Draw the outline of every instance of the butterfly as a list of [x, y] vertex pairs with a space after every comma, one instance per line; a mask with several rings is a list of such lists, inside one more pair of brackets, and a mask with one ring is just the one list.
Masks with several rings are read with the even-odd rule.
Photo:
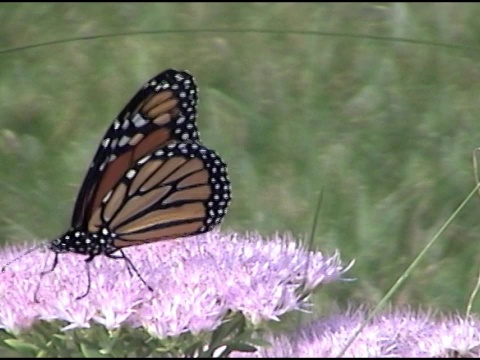
[[[89, 293], [91, 281], [88, 264], [98, 255], [125, 260], [129, 273], [133, 271], [148, 288], [152, 290], [123, 251], [125, 247], [195, 235], [207, 232], [219, 225], [226, 213], [231, 200], [231, 185], [228, 177], [226, 164], [217, 153], [202, 144], [196, 124], [198, 96], [198, 89], [192, 76], [188, 72], [169, 69], [154, 77], [143, 85], [114, 120], [102, 139], [78, 193], [69, 228], [63, 235], [49, 242], [47, 246], [55, 255], [51, 268], [40, 273], [39, 285], [44, 275], [53, 272], [58, 263], [59, 254], [70, 252], [86, 255], [86, 265], [88, 281], [87, 291], [76, 299], [81, 299]], [[7, 263], [2, 269], [17, 260], [21, 256]], [[37, 302], [38, 286], [33, 297]], [[27, 250], [23, 256], [37, 248]]]

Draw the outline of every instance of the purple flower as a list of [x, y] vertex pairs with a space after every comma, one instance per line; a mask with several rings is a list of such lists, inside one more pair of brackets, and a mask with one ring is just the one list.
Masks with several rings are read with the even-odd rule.
[[29, 283], [24, 281], [21, 273], [6, 273], [2, 275], [2, 281], [0, 281], [1, 306], [0, 309], [0, 328], [6, 329], [12, 333], [16, 333], [22, 330], [23, 328], [31, 326], [38, 316], [38, 309], [30, 305], [27, 292], [30, 291], [31, 287]]
[[[307, 252], [290, 236], [276, 236], [270, 239], [263, 239], [255, 233], [242, 236], [234, 233], [226, 234], [212, 232], [201, 236], [142, 245], [126, 249], [126, 253], [146, 281], [155, 290], [151, 293], [138, 278], [129, 274], [124, 261], [98, 256], [90, 263], [91, 287], [88, 297], [78, 300], [74, 299], [87, 290], [87, 273], [83, 256], [76, 254], [60, 254], [57, 269], [43, 278], [38, 295], [40, 305], [33, 302], [34, 291], [37, 286], [40, 272], [51, 265], [52, 255], [45, 266], [46, 253], [40, 251], [29, 254], [9, 266], [0, 276], [0, 290], [4, 297], [0, 311], [0, 326], [11, 332], [28, 327], [37, 319], [50, 320], [61, 319], [69, 324], [63, 330], [88, 327], [92, 321], [102, 324], [109, 329], [114, 329], [126, 324], [135, 327], [143, 326], [153, 335], [160, 337], [178, 335], [185, 332], [211, 331], [220, 325], [223, 317], [229, 310], [240, 311], [253, 322], [278, 318], [282, 314], [305, 306], [304, 294], [298, 292], [302, 285], [305, 294], [319, 285], [339, 280], [348, 267], [342, 266], [338, 254], [328, 257], [319, 252]], [[5, 263], [25, 250], [26, 246], [16, 246], [4, 250], [0, 255], [0, 263]]]
[[[464, 319], [459, 316], [438, 315], [433, 317], [432, 313], [420, 311], [413, 311], [407, 308], [385, 312], [376, 316], [371, 323], [366, 326], [345, 353], [344, 357], [452, 357], [454, 352], [476, 357], [480, 356], [480, 320], [475, 318]], [[271, 335], [268, 341], [273, 345], [268, 348], [264, 348], [252, 354], [244, 354], [238, 353], [234, 356], [257, 357], [335, 357], [339, 355], [342, 349], [350, 338], [359, 327], [367, 315], [365, 309], [357, 309], [319, 319], [297, 330], [293, 336], [284, 334], [275, 336]]]

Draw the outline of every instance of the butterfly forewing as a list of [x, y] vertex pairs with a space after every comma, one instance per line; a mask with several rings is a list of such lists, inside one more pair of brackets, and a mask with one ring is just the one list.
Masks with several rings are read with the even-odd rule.
[[188, 72], [169, 69], [159, 74], [146, 83], [134, 96], [117, 117], [104, 136], [91, 164], [77, 197], [72, 218], [72, 227], [85, 226], [89, 218], [95, 215], [92, 209], [97, 209], [104, 198], [136, 161], [153, 151], [164, 146], [173, 141], [199, 141], [199, 135], [196, 123], [197, 87], [192, 76]]
[[89, 232], [99, 231], [101, 226], [107, 226], [110, 232], [117, 234], [113, 245], [119, 248], [147, 242], [170, 239], [202, 233], [208, 231], [220, 222], [224, 216], [230, 201], [230, 183], [228, 179], [226, 165], [215, 152], [196, 142], [174, 142], [138, 160], [124, 175], [118, 183], [102, 200], [89, 222]]

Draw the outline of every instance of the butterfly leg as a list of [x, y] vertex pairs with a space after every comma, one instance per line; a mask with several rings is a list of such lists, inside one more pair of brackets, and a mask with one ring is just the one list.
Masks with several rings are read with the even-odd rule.
[[[123, 255], [111, 254], [107, 255], [107, 256], [113, 259], [125, 259], [125, 256]], [[127, 261], [126, 263], [126, 267], [129, 274], [132, 278], [134, 275], [134, 274], [131, 269]]]
[[78, 300], [85, 298], [88, 294], [90, 290], [91, 284], [91, 279], [89, 263], [92, 261], [95, 256], [93, 255], [92, 257], [92, 255], [85, 259], [85, 263], [87, 276], [87, 289], [85, 293], [75, 298]]
[[138, 277], [150, 291], [153, 291], [153, 288], [145, 281], [131, 261], [124, 253], [121, 249], [120, 251], [121, 255], [107, 254], [107, 256], [113, 259], [124, 259], [127, 265], [127, 268], [130, 274], [132, 274], [132, 269]]
[[[55, 255], [51, 269], [42, 271], [40, 274], [40, 278], [37, 284], [37, 286], [34, 293], [34, 301], [35, 303], [39, 303], [38, 297], [38, 293], [43, 277], [47, 274], [54, 271], [58, 263], [58, 253], [55, 253]], [[47, 259], [48, 261], [48, 256]]]

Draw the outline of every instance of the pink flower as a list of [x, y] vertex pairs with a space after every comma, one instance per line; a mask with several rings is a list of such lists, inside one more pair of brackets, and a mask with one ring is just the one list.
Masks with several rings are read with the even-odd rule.
[[[243, 312], [246, 317], [255, 322], [277, 318], [281, 315], [304, 306], [306, 300], [298, 293], [303, 283], [305, 293], [322, 284], [339, 280], [348, 267], [342, 266], [338, 254], [328, 257], [319, 252], [306, 252], [295, 240], [288, 236], [265, 239], [254, 233], [244, 236], [234, 233], [211, 232], [204, 235], [171, 241], [160, 242], [128, 248], [125, 252], [147, 283], [155, 289], [151, 293], [136, 276], [130, 276], [124, 261], [99, 256], [90, 263], [91, 287], [89, 294], [81, 300], [75, 299], [87, 290], [87, 274], [83, 256], [69, 253], [60, 255], [57, 269], [43, 278], [38, 295], [41, 304], [36, 304], [33, 299], [40, 273], [45, 266], [46, 253], [39, 251], [30, 254], [9, 266], [0, 276], [0, 289], [5, 298], [0, 309], [0, 326], [11, 332], [28, 327], [37, 319], [52, 320], [59, 319], [67, 322], [66, 330], [78, 327], [88, 327], [92, 321], [102, 324], [109, 329], [115, 329], [125, 324], [136, 327], [142, 326], [154, 335], [161, 337], [178, 335], [185, 332], [211, 331], [220, 325], [223, 317], [229, 310]], [[5, 263], [25, 250], [27, 246], [4, 249], [0, 256], [0, 263]], [[53, 259], [50, 255], [47, 270]]]
[[[459, 316], [433, 315], [427, 312], [415, 311], [408, 309], [398, 309], [377, 315], [370, 324], [366, 326], [345, 353], [344, 357], [405, 357], [409, 358], [428, 357], [451, 357], [455, 352], [475, 357], [480, 356], [480, 319], [464, 319]], [[254, 357], [292, 357], [296, 358], [313, 357], [336, 357], [367, 316], [365, 309], [358, 309], [320, 319], [298, 329], [294, 335], [272, 335], [267, 339], [273, 346], [264, 348], [252, 354], [236, 353], [235, 356]]]

